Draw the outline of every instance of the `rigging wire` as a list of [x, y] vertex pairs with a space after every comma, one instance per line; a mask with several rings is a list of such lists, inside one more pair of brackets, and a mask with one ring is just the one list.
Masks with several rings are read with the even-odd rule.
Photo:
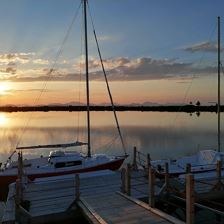
[[104, 76], [106, 83], [107, 89], [111, 103], [114, 115], [114, 116], [118, 131], [121, 141], [123, 149], [125, 153], [126, 156], [127, 154], [126, 149], [123, 138], [118, 121], [118, 120], [114, 104], [111, 92], [108, 81], [104, 65], [101, 52], [100, 50], [98, 41], [94, 25], [93, 20], [93, 18], [90, 9], [89, 5], [88, 3], [88, 7], [91, 20], [92, 27], [94, 35], [95, 41], [96, 41], [97, 49], [101, 65]]
[[[52, 77], [52, 73], [55, 71], [58, 60], [63, 52], [64, 46], [67, 40], [72, 29], [74, 23], [78, 15], [79, 11], [81, 7], [81, 3], [80, 3], [74, 15], [66, 33], [65, 37], [64, 37], [56, 55], [51, 68], [46, 74], [46, 79], [43, 84], [43, 86], [40, 92], [40, 93], [34, 101], [34, 104], [32, 105], [37, 105], [37, 104], [42, 96], [45, 90], [46, 90], [47, 84], [51, 79]], [[17, 138], [17, 142], [16, 147], [18, 147], [21, 142], [22, 139], [28, 127], [31, 120], [32, 116], [34, 112], [31, 112], [30, 116], [28, 117], [27, 121], [24, 126], [22, 130], [22, 131], [21, 135]]]
[[[80, 56], [81, 54], [79, 65], [79, 82], [78, 91], [79, 89], [78, 94], [78, 106], [82, 105], [81, 104], [81, 84], [83, 72], [83, 38], [84, 40], [83, 36], [83, 32], [82, 33], [81, 31], [80, 46]], [[80, 129], [80, 112], [78, 109], [77, 128], [77, 140], [79, 139]], [[83, 17], [82, 15], [82, 17], [81, 26], [82, 32], [84, 28], [83, 25]]]
[[113, 138], [111, 139], [99, 148], [96, 149], [99, 151], [103, 150], [104, 152], [105, 153], [109, 151], [111, 149], [112, 145], [114, 145], [118, 138], [119, 138], [119, 134], [117, 135]]
[[[195, 79], [197, 74], [195, 72], [192, 76], [191, 80], [187, 88], [182, 101], [182, 105], [184, 105], [185, 102], [186, 104], [186, 100], [189, 93], [193, 84], [194, 79]], [[211, 32], [209, 36], [208, 42], [210, 42], [213, 35], [217, 27], [217, 24], [215, 24], [215, 25]], [[178, 112], [176, 112], [176, 115], [173, 121], [174, 125], [176, 123], [176, 119], [177, 120], [180, 113], [179, 114], [180, 110], [181, 112], [182, 106], [180, 106]], [[198, 66], [200, 66], [201, 65], [203, 60], [204, 60], [204, 57], [206, 52], [203, 52], [202, 56], [200, 58]]]
[[220, 60], [220, 64], [223, 76], [224, 76], [224, 70], [222, 62]]

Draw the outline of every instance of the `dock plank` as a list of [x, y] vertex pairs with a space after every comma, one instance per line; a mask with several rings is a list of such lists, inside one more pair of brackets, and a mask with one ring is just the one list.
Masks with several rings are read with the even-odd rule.
[[[95, 224], [98, 223], [102, 224], [111, 223], [121, 224], [124, 223], [131, 223], [135, 224], [140, 223], [159, 223], [163, 224], [172, 223], [154, 213], [116, 193], [118, 191], [120, 191], [121, 181], [120, 172], [115, 172], [112, 174], [93, 177], [80, 178], [80, 199], [73, 207], [74, 210], [77, 204], [80, 209], [90, 222]], [[26, 183], [23, 195], [25, 200], [30, 201], [30, 207], [29, 212], [32, 218], [36, 220], [46, 221], [50, 221], [56, 215], [67, 214], [67, 209], [73, 205], [75, 198], [75, 183], [74, 178], [68, 178], [64, 179]], [[147, 196], [148, 186], [147, 182], [143, 176], [140, 180], [142, 173], [136, 173], [134, 174], [137, 178], [132, 181], [134, 188], [132, 192], [135, 195]], [[15, 202], [14, 204], [15, 187], [12, 186], [8, 200], [4, 220], [13, 220], [15, 217]]]
[[[128, 222], [137, 223], [141, 224], [143, 220], [152, 223], [171, 223], [163, 219], [157, 215], [154, 214], [139, 206], [120, 196], [115, 193], [111, 193], [111, 196], [113, 196], [113, 200], [114, 206], [111, 207], [112, 199], [109, 202], [105, 197], [105, 201], [107, 201], [107, 207], [105, 202], [101, 207], [100, 203], [94, 204], [93, 201], [89, 202], [87, 197], [86, 199], [85, 197], [81, 199], [81, 201], [90, 211], [94, 211], [94, 214], [96, 214], [102, 218], [107, 222], [105, 223], [130, 223]], [[97, 200], [94, 201], [97, 202]]]

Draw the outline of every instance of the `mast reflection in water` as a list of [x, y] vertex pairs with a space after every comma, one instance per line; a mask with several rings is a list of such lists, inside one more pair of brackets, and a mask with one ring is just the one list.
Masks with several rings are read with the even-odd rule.
[[[146, 112], [120, 112], [118, 115], [125, 141], [127, 145], [128, 152], [131, 156], [133, 145], [143, 152], [151, 154], [152, 159], [169, 158], [177, 158], [184, 155], [189, 155], [203, 149], [217, 149], [217, 115], [214, 113], [202, 113], [199, 117], [195, 114], [191, 115], [186, 113]], [[1, 144], [0, 155], [1, 162], [5, 161], [10, 153], [14, 150], [20, 138], [20, 145], [50, 144], [68, 142], [76, 140], [83, 141], [87, 138], [85, 131], [85, 113], [67, 112], [52, 112], [44, 113], [38, 112], [32, 114], [29, 124], [25, 122], [32, 113], [9, 113], [3, 114], [8, 121], [1, 124], [0, 137]], [[122, 147], [117, 134], [112, 115], [110, 112], [93, 112], [92, 119], [92, 133], [93, 152], [119, 155], [122, 151]], [[48, 155], [50, 150], [27, 150], [25, 156], [28, 158], [38, 155]], [[220, 130], [224, 130], [224, 126], [222, 121]], [[78, 149], [86, 151], [85, 147]], [[222, 148], [223, 142], [220, 143]]]

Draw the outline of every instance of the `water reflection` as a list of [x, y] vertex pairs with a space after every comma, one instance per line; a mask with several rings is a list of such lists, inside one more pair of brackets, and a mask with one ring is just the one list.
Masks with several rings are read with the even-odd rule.
[[[214, 113], [201, 113], [200, 117], [183, 113], [178, 114], [178, 119], [176, 119], [176, 113], [134, 112], [123, 112], [118, 114], [122, 130], [129, 154], [131, 154], [133, 146], [137, 146], [138, 149], [145, 153], [150, 153], [153, 159], [166, 158], [173, 158], [194, 153], [202, 149], [215, 149], [217, 145], [217, 115]], [[64, 143], [79, 140], [85, 142], [87, 138], [86, 134], [85, 119], [85, 113], [80, 113], [78, 116], [77, 113], [61, 112], [50, 112], [46, 113], [35, 113], [32, 119], [30, 119], [30, 113], [17, 113], [5, 114], [9, 122], [4, 124], [5, 128], [0, 128], [0, 139], [2, 147], [0, 153], [0, 161], [5, 161], [8, 155], [15, 149], [16, 145], [25, 146], [30, 145], [49, 144]], [[118, 155], [123, 153], [118, 134], [113, 123], [111, 113], [105, 112], [95, 112], [92, 116], [91, 140], [93, 152], [113, 154]], [[26, 150], [26, 157], [32, 157], [43, 154], [48, 156], [49, 150]], [[86, 153], [86, 147], [81, 147], [77, 149]], [[75, 125], [79, 118], [79, 126]], [[27, 117], [32, 121], [27, 122]]]
[[9, 121], [8, 117], [7, 117], [6, 113], [0, 113], [0, 126], [2, 127], [7, 125]]

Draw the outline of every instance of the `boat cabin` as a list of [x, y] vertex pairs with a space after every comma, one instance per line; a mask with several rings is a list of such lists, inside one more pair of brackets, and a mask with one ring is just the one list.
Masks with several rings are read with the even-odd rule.
[[77, 152], [66, 152], [59, 150], [54, 150], [56, 151], [51, 151], [49, 155], [48, 163], [56, 168], [62, 168], [66, 167], [77, 166], [82, 165], [83, 158], [81, 154]]

